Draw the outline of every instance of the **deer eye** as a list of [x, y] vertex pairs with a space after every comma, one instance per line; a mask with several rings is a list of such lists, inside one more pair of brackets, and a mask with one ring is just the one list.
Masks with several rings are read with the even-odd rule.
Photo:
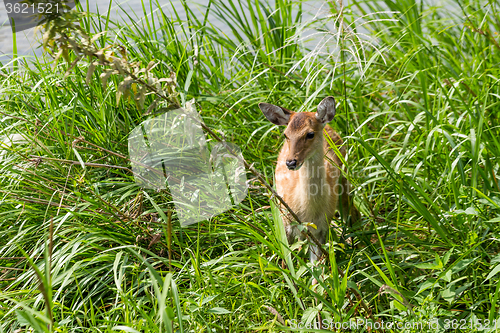
[[287, 141], [289, 139], [285, 133], [284, 136]]
[[307, 133], [306, 137], [307, 139], [311, 139], [314, 138], [314, 134], [316, 134], [314, 132], [310, 132], [308, 133]]

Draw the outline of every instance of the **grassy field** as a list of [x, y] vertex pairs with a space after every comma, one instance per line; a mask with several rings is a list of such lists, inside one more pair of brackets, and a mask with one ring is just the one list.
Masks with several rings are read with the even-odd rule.
[[[168, 216], [173, 209], [169, 192], [143, 189], [135, 184], [127, 149], [128, 134], [155, 110], [153, 93], [145, 96], [144, 108], [118, 94], [123, 77], [110, 73], [106, 89], [101, 82], [106, 70], [102, 65], [89, 72], [89, 58], [84, 57], [68, 72], [68, 62], [20, 61], [18, 68], [5, 65], [1, 71], [0, 130], [2, 145], [0, 157], [0, 332], [243, 332], [300, 330], [309, 331], [320, 313], [325, 331], [344, 323], [344, 331], [442, 332], [494, 332], [495, 320], [499, 319], [500, 269], [500, 188], [498, 182], [500, 147], [500, 37], [499, 2], [457, 0], [458, 13], [409, 0], [353, 1], [343, 8], [334, 3], [323, 4], [320, 16], [303, 16], [306, 4], [284, 0], [273, 3], [228, 0], [210, 2], [208, 11], [227, 25], [227, 32], [214, 28], [206, 15], [185, 4], [173, 19], [159, 8], [149, 17], [126, 24], [93, 15], [82, 17], [81, 25], [85, 31], [109, 31], [94, 41], [100, 47], [117, 43], [127, 47], [127, 60], [144, 67], [153, 60], [159, 64], [150, 71], [158, 78], [177, 77], [174, 96], [182, 105], [193, 98], [206, 126], [241, 148], [245, 159], [272, 183], [274, 167], [283, 138], [281, 129], [267, 121], [256, 105], [260, 102], [278, 104], [294, 111], [310, 111], [329, 94], [337, 99], [337, 114], [330, 125], [347, 140], [349, 169], [347, 173], [363, 220], [354, 227], [331, 228], [328, 259], [315, 268], [308, 263], [305, 246], [284, 247], [276, 231], [279, 218], [271, 206], [269, 191], [250, 174], [249, 194], [241, 204], [211, 220], [181, 228], [174, 212], [170, 224]], [[159, 4], [144, 2], [144, 10], [148, 12]], [[64, 55], [71, 64], [76, 57], [71, 51]]]

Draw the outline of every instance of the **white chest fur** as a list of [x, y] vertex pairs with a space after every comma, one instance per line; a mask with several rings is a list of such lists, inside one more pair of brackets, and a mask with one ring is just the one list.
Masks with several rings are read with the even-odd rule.
[[[316, 225], [316, 228], [309, 228], [321, 243], [326, 240], [329, 222], [334, 215], [338, 201], [338, 196], [335, 190], [338, 180], [338, 171], [324, 157], [324, 153], [323, 149], [318, 149], [316, 153], [311, 156], [307, 159], [299, 170], [289, 170], [284, 166], [278, 164], [276, 181], [278, 194], [283, 197], [287, 203], [304, 223], [312, 223]], [[291, 232], [297, 237], [297, 230]], [[284, 161], [278, 161], [280, 162], [284, 164]]]

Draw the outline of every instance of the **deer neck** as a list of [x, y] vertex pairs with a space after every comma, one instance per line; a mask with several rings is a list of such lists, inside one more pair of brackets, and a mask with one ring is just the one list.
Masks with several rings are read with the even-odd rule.
[[305, 160], [303, 166], [298, 170], [299, 174], [300, 181], [303, 192], [309, 196], [318, 193], [318, 189], [324, 188], [322, 187], [326, 185], [326, 172], [324, 162], [324, 152], [323, 145], [321, 145], [321, 149], [317, 149], [310, 157]]

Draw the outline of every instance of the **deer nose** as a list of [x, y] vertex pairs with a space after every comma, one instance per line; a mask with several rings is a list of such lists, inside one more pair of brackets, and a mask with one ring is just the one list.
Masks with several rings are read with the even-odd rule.
[[291, 160], [287, 160], [286, 162], [286, 165], [288, 169], [293, 170], [296, 168], [297, 164], [297, 160], [295, 159]]

